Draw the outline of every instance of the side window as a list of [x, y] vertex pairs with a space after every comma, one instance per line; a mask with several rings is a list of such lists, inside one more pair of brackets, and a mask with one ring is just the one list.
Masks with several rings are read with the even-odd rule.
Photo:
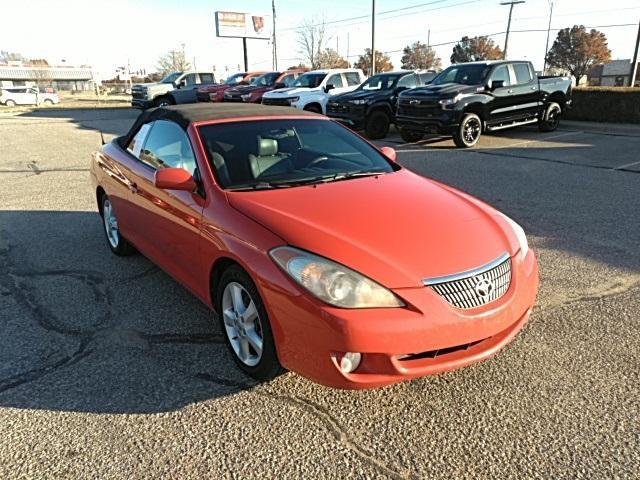
[[138, 158], [139, 158], [142, 147], [149, 132], [151, 128], [151, 124], [144, 124], [138, 131], [127, 147], [127, 150], [133, 155]]
[[194, 73], [186, 75], [182, 80], [187, 83], [186, 84], [187, 86], [196, 84], [197, 82], [197, 78], [195, 73]]
[[343, 88], [343, 82], [340, 74], [334, 74], [327, 80], [326, 85], [332, 85], [336, 88]]
[[195, 157], [186, 133], [175, 123], [163, 120], [157, 120], [153, 125], [142, 150], [139, 157], [141, 161], [157, 169], [172, 167], [173, 168], [182, 168], [193, 174], [196, 168], [196, 164]]
[[213, 74], [209, 73], [201, 73], [199, 74], [200, 78], [200, 82], [203, 83], [214, 83], [214, 78]]
[[406, 75], [400, 79], [397, 85], [399, 87], [413, 88], [417, 86], [416, 83], [416, 75], [414, 74], [409, 74], [411, 75]]
[[504, 81], [504, 87], [511, 85], [509, 71], [506, 65], [501, 65], [496, 68], [491, 76], [492, 81], [500, 80]]
[[282, 82], [286, 87], [290, 87], [292, 85], [296, 78], [296, 75], [293, 74], [285, 76], [282, 80]]
[[360, 84], [361, 82], [359, 74], [356, 72], [347, 72], [344, 74], [348, 86], [356, 86]]
[[514, 72], [515, 70], [516, 82], [518, 84], [525, 84], [530, 83], [533, 78], [531, 72], [529, 65], [525, 63], [514, 63], [513, 66]]

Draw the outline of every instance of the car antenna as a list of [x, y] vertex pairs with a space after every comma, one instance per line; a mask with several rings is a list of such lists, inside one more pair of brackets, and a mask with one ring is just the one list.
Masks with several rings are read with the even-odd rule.
[[99, 130], [100, 135], [101, 139], [101, 144], [104, 145], [105, 145], [106, 141], [105, 143], [104, 136], [102, 130]]

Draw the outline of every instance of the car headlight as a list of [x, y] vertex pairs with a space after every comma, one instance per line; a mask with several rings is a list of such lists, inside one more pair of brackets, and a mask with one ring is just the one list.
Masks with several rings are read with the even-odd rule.
[[463, 98], [463, 94], [460, 93], [455, 96], [451, 98], [439, 100], [439, 104], [445, 109], [453, 107], [455, 104]]
[[394, 293], [370, 279], [342, 265], [327, 259], [296, 248], [284, 246], [275, 248], [269, 252], [272, 259], [299, 284], [320, 300], [337, 307], [346, 308], [367, 308], [400, 307], [405, 305]]
[[527, 238], [525, 233], [522, 227], [517, 223], [513, 220], [507, 216], [503, 214], [503, 216], [507, 222], [512, 228], [517, 238], [519, 245], [521, 251], [523, 255], [523, 257], [527, 255], [529, 248]]
[[241, 95], [242, 100], [246, 102], [249, 101], [250, 101], [252, 95], [251, 93], [249, 94]]
[[288, 98], [289, 103], [291, 104], [295, 103], [299, 100], [299, 96], [295, 96], [297, 97], [292, 97]]
[[357, 100], [352, 100], [351, 103], [357, 105], [362, 105], [367, 103], [367, 100], [363, 99], [355, 99]]

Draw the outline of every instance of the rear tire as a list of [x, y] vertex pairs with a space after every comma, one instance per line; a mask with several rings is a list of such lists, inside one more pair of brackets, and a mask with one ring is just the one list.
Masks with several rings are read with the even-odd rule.
[[165, 96], [161, 96], [154, 100], [154, 105], [157, 107], [165, 107], [173, 104], [173, 103], [169, 97]]
[[482, 121], [478, 115], [471, 113], [467, 113], [463, 117], [458, 128], [453, 135], [453, 140], [456, 146], [460, 148], [471, 148], [477, 144], [482, 134]]
[[16, 104], [16, 102], [12, 100], [8, 100], [5, 102], [5, 106], [10, 107], [14, 107]]
[[560, 120], [560, 116], [562, 112], [562, 108], [559, 104], [555, 102], [550, 102], [547, 106], [542, 117], [538, 123], [538, 127], [541, 132], [553, 132], [558, 128]]
[[46, 99], [43, 101], [44, 105], [49, 106], [51, 106], [55, 103], [50, 99]]
[[415, 131], [402, 128], [400, 131], [401, 139], [408, 143], [414, 143], [420, 141], [424, 136], [424, 134], [420, 132]]
[[108, 246], [113, 253], [119, 256], [128, 256], [134, 254], [136, 250], [120, 233], [116, 215], [108, 195], [103, 194], [100, 200], [101, 204], [100, 214], [101, 214], [103, 226]]
[[221, 329], [227, 341], [227, 345], [235, 362], [241, 370], [250, 376], [260, 381], [269, 381], [285, 371], [279, 363], [269, 319], [264, 304], [254, 283], [246, 271], [237, 265], [232, 265], [225, 270], [220, 279], [216, 296], [216, 306]]
[[368, 138], [374, 140], [381, 139], [387, 136], [390, 126], [390, 120], [388, 115], [383, 110], [376, 110], [367, 116], [365, 123], [365, 133]]

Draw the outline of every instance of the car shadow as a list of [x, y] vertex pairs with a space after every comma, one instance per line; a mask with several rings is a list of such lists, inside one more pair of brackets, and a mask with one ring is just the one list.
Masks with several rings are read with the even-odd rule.
[[18, 117], [33, 120], [46, 120], [67, 121], [74, 124], [81, 129], [97, 131], [101, 131], [105, 134], [119, 136], [125, 134], [130, 128], [141, 111], [133, 108], [125, 108], [95, 107], [97, 108], [42, 109], [18, 114]]
[[242, 374], [234, 363], [212, 311], [141, 255], [121, 258], [111, 254], [106, 245], [99, 216], [93, 212], [26, 211], [0, 211], [0, 380], [0, 407], [103, 413], [149, 413], [175, 410], [200, 401], [229, 395], [254, 387], [256, 382]]

